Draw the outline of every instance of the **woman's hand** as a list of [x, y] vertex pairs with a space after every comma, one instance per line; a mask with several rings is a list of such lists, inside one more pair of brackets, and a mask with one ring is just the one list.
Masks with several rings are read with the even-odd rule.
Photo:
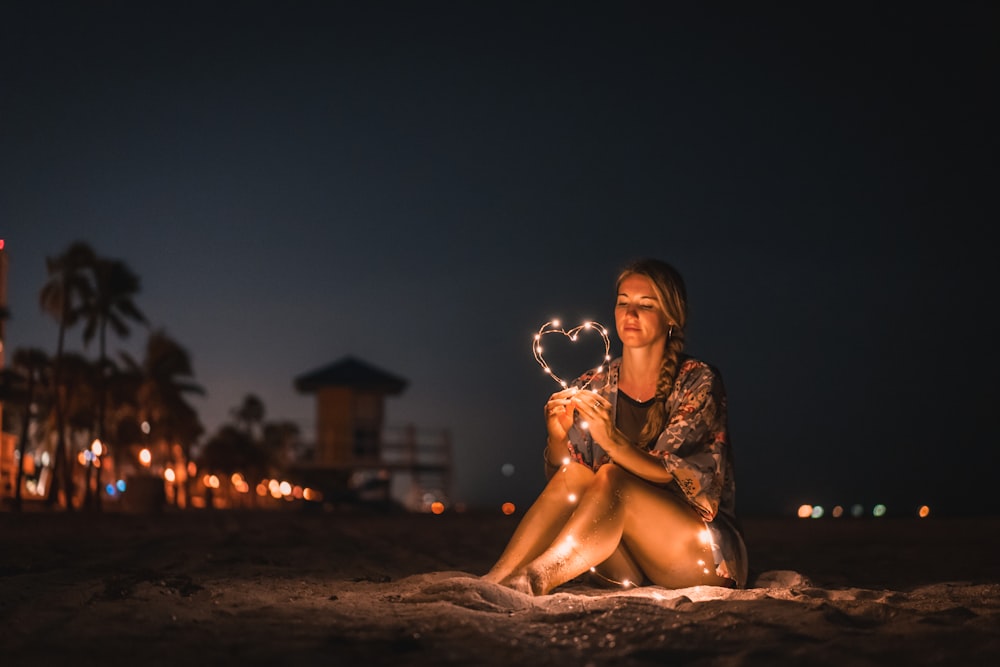
[[610, 402], [602, 396], [590, 390], [583, 390], [575, 393], [570, 400], [572, 404], [579, 413], [594, 440], [598, 444], [614, 458], [614, 450], [621, 444], [621, 437], [613, 421]]
[[580, 391], [575, 388], [569, 388], [552, 394], [545, 405], [545, 414], [548, 433], [548, 442], [550, 446], [566, 443], [569, 429], [572, 427], [574, 419], [574, 406], [571, 398]]

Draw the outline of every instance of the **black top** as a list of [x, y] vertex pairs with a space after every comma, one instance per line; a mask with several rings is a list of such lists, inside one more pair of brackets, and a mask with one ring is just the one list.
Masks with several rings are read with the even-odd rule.
[[620, 390], [618, 391], [617, 412], [615, 423], [619, 430], [633, 443], [644, 445], [647, 450], [652, 443], [639, 443], [639, 435], [645, 425], [648, 411], [653, 403], [654, 398], [644, 402], [637, 401]]

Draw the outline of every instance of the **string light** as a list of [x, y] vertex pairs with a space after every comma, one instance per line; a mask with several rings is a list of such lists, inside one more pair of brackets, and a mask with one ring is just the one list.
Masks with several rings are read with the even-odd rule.
[[[564, 388], [568, 388], [568, 382], [557, 375], [543, 357], [543, 349], [540, 340], [547, 334], [560, 334], [569, 338], [573, 342], [577, 342], [580, 332], [593, 331], [599, 333], [604, 345], [604, 360], [595, 370], [599, 373], [605, 369], [605, 363], [610, 362], [610, 342], [606, 328], [598, 322], [592, 321], [587, 321], [567, 331], [562, 328], [560, 320], [554, 319], [542, 325], [534, 337], [532, 345], [534, 357], [544, 371]], [[590, 384], [589, 380], [580, 388], [585, 388]]]
[[[560, 320], [554, 319], [542, 325], [534, 337], [532, 347], [535, 360], [541, 366], [545, 373], [549, 375], [564, 388], [568, 388], [568, 382], [556, 374], [543, 357], [542, 338], [549, 334], [560, 334], [569, 338], [571, 342], [576, 342], [581, 332], [595, 332], [600, 336], [604, 346], [604, 355], [602, 363], [595, 368], [596, 374], [605, 371], [605, 365], [611, 361], [610, 350], [610, 342], [606, 328], [596, 321], [587, 321], [569, 330], [563, 329]], [[568, 534], [563, 541], [556, 546], [556, 551], [560, 556], [565, 557], [572, 553], [585, 562], [587, 562], [576, 549], [576, 540], [572, 534]], [[609, 583], [625, 588], [633, 586], [633, 582], [627, 578], [620, 581], [609, 578], [598, 571], [596, 567], [590, 566], [589, 572]], [[568, 482], [564, 476], [568, 503], [575, 504], [579, 497], [570, 489]], [[571, 459], [566, 456], [562, 461], [562, 469], [558, 472], [565, 473]], [[582, 384], [580, 390], [588, 387], [593, 377]], [[580, 427], [587, 428], [588, 424], [584, 421]]]

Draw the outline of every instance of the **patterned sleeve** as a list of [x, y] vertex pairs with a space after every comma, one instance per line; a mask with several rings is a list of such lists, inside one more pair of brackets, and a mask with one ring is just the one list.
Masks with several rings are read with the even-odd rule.
[[723, 489], [724, 474], [728, 445], [725, 391], [720, 377], [706, 364], [689, 360], [682, 369], [683, 377], [679, 378], [680, 386], [675, 389], [676, 397], [671, 400], [668, 423], [650, 452], [661, 459], [664, 466], [673, 476], [679, 488], [705, 520], [712, 521], [718, 511]]

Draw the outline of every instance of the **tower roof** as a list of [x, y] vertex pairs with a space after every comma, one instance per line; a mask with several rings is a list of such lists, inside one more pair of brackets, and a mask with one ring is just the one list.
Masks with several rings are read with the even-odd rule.
[[352, 356], [346, 356], [337, 361], [315, 370], [298, 376], [294, 382], [296, 389], [304, 393], [311, 393], [323, 387], [348, 387], [379, 392], [389, 395], [400, 394], [406, 388], [408, 381], [373, 366]]

